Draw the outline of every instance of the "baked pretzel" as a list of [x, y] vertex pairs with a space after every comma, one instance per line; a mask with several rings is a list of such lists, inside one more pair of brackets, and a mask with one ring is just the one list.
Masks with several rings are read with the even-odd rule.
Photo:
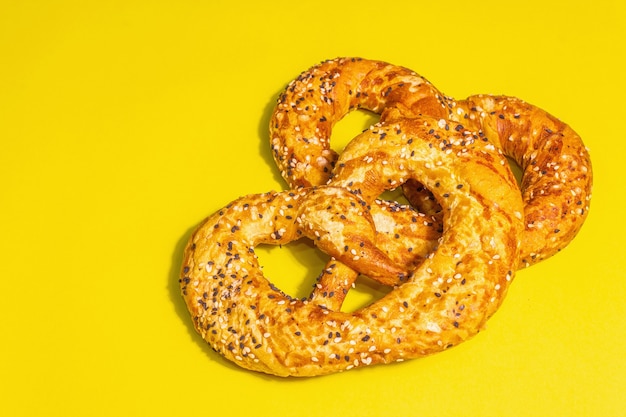
[[[180, 282], [183, 296], [197, 330], [213, 349], [244, 368], [282, 376], [310, 376], [342, 371], [361, 366], [405, 360], [435, 353], [461, 343], [477, 333], [502, 302], [518, 262], [523, 206], [515, 180], [502, 153], [487, 143], [476, 139], [450, 122], [450, 130], [439, 125], [437, 119], [415, 118], [379, 125], [365, 132], [351, 142], [340, 157], [336, 171], [337, 184], [243, 197], [207, 218], [192, 235], [185, 249]], [[262, 274], [253, 248], [260, 243], [283, 244], [305, 236], [348, 268], [397, 286], [383, 298], [362, 309], [349, 313], [309, 300], [293, 299], [271, 284]], [[431, 190], [443, 209], [444, 230], [436, 248], [418, 268], [407, 271], [378, 248], [371, 209], [382, 191], [399, 186], [410, 178], [419, 181]], [[455, 152], [447, 154], [451, 143]]]
[[[520, 267], [529, 266], [558, 252], [573, 239], [586, 219], [592, 190], [592, 171], [588, 152], [579, 136], [567, 125], [541, 109], [511, 97], [479, 95], [458, 102], [444, 95], [426, 80], [411, 70], [382, 62], [353, 58], [339, 58], [315, 66], [292, 81], [279, 98], [270, 123], [270, 136], [274, 156], [283, 176], [291, 187], [326, 184], [337, 157], [329, 142], [332, 126], [353, 109], [361, 108], [381, 113], [381, 121], [402, 117], [411, 117], [421, 114], [459, 122], [472, 129], [483, 139], [487, 138], [523, 169], [521, 187], [525, 204], [524, 212], [526, 227], [522, 240]], [[405, 195], [411, 204], [423, 212], [440, 219], [440, 206], [426, 187], [416, 181], [409, 181], [402, 186]]]

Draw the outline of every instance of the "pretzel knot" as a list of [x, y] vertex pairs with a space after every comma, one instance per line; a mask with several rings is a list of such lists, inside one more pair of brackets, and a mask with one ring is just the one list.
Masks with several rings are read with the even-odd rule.
[[[505, 157], [499, 149], [457, 124], [427, 117], [414, 117], [376, 125], [355, 138], [340, 156], [329, 184], [247, 196], [234, 201], [205, 220], [192, 235], [184, 254], [181, 283], [182, 292], [196, 329], [215, 350], [242, 367], [281, 376], [314, 376], [379, 363], [388, 363], [428, 355], [461, 343], [477, 333], [502, 302], [519, 261], [519, 241], [524, 228], [522, 199]], [[254, 249], [259, 243], [284, 244], [299, 238], [308, 238], [335, 260], [336, 264], [393, 285], [393, 290], [370, 305], [353, 312], [342, 311], [340, 303], [331, 306], [332, 297], [295, 299], [276, 288], [262, 274]], [[435, 247], [416, 267], [400, 264], [377, 245], [383, 233], [385, 212], [394, 207], [375, 201], [381, 192], [401, 185], [410, 179], [418, 181], [430, 190], [443, 211], [443, 229]], [[420, 218], [415, 210], [405, 208], [404, 213], [414, 219]], [[319, 280], [323, 281], [334, 273], [325, 270]], [[414, 221], [404, 226], [408, 229], [419, 223]]]
[[[524, 201], [525, 232], [522, 237], [520, 267], [528, 266], [547, 258], [561, 250], [576, 236], [587, 216], [592, 189], [591, 163], [588, 152], [579, 136], [569, 126], [543, 110], [513, 97], [478, 95], [457, 101], [443, 94], [423, 77], [409, 69], [383, 62], [358, 58], [341, 58], [323, 62], [305, 71], [288, 85], [279, 98], [270, 123], [270, 138], [274, 157], [284, 178], [291, 187], [325, 184], [330, 178], [338, 156], [329, 145], [333, 126], [348, 113], [356, 109], [363, 109], [381, 114], [381, 120], [425, 115], [456, 122], [487, 139], [520, 166], [522, 171], [521, 190]], [[409, 181], [403, 187], [408, 200], [419, 210], [428, 214], [441, 216], [439, 206], [428, 189], [418, 182]]]

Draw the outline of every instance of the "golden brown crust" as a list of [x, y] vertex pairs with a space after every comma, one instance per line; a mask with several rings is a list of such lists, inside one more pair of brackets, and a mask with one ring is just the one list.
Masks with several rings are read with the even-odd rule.
[[[274, 157], [292, 190], [244, 196], [206, 219], [194, 232], [185, 250], [180, 280], [182, 293], [198, 332], [215, 350], [243, 368], [283, 376], [311, 376], [424, 356], [455, 346], [476, 334], [502, 303], [516, 269], [553, 255], [573, 238], [584, 221], [591, 196], [591, 165], [587, 151], [574, 130], [544, 111], [512, 97], [478, 95], [459, 102], [445, 96], [413, 71], [382, 62], [353, 58], [342, 58], [321, 63], [298, 76], [281, 95], [271, 120], [270, 131]], [[260, 243], [283, 245], [304, 236], [331, 257], [309, 298], [297, 300], [283, 293], [264, 277], [253, 248]], [[339, 156], [330, 149], [329, 140], [333, 124], [356, 107], [381, 113], [381, 121], [352, 140]], [[342, 311], [343, 299], [360, 273], [394, 288], [382, 298], [354, 312]], [[377, 200], [384, 191], [402, 187], [415, 207]], [[521, 192], [506, 160], [512, 157], [523, 169]]]
[[[443, 227], [440, 218], [426, 215], [417, 211], [409, 205], [401, 205], [395, 202], [377, 200], [368, 207], [374, 225], [376, 234], [375, 238], [377, 247], [393, 262], [398, 265], [402, 265], [408, 271], [414, 270], [436, 249]], [[359, 277], [359, 273], [335, 258], [331, 258], [319, 276], [316, 284], [311, 294], [310, 299], [330, 309], [340, 309], [347, 293]], [[400, 284], [400, 281], [381, 280], [374, 277], [370, 277], [379, 282], [388, 285]]]
[[[587, 217], [592, 189], [592, 175], [590, 157], [581, 139], [569, 126], [543, 110], [515, 98], [501, 96], [477, 95], [458, 101], [444, 95], [425, 79], [409, 69], [382, 62], [356, 58], [338, 58], [320, 64], [303, 73], [287, 87], [277, 103], [270, 125], [270, 134], [274, 156], [283, 176], [291, 187], [326, 184], [338, 155], [330, 148], [329, 141], [333, 125], [352, 109], [363, 108], [382, 114], [381, 121], [391, 121], [399, 117], [413, 117], [421, 114], [461, 123], [489, 140], [523, 168], [521, 188], [525, 205], [524, 212], [526, 227], [522, 240], [522, 254], [519, 267], [526, 267], [551, 256], [565, 247], [575, 237]], [[431, 191], [412, 179], [402, 186], [408, 201], [422, 212], [441, 219], [440, 206], [433, 198]]]
[[453, 118], [459, 122], [477, 127], [521, 167], [523, 173], [521, 187], [524, 204], [525, 231], [522, 238], [520, 266], [528, 266], [553, 255], [562, 249], [576, 236], [587, 216], [592, 193], [592, 168], [589, 154], [579, 135], [569, 126], [543, 110], [514, 97], [483, 95], [477, 95], [451, 104]]
[[[208, 218], [194, 233], [185, 250], [181, 279], [181, 289], [197, 330], [215, 350], [242, 367], [282, 376], [310, 376], [342, 371], [360, 366], [404, 360], [431, 354], [461, 343], [477, 333], [502, 302], [518, 262], [519, 236], [523, 230], [521, 197], [502, 153], [481, 140], [470, 140], [472, 132], [449, 130], [431, 118], [415, 118], [377, 126], [354, 139], [342, 154], [330, 185], [242, 197]], [[367, 275], [372, 267], [382, 278], [391, 277], [401, 284], [380, 300], [350, 314], [310, 300], [293, 299], [276, 288], [263, 275], [254, 252], [254, 246], [260, 243], [283, 244], [306, 235], [340, 262]], [[375, 243], [377, 236], [370, 208], [382, 189], [399, 186], [409, 178], [416, 179], [429, 187], [444, 209], [444, 230], [437, 247], [408, 277]], [[448, 153], [446, 143], [452, 143], [456, 152]]]

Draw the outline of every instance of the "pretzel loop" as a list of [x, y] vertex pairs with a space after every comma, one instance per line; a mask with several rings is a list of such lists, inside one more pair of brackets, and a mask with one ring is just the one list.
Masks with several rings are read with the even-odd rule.
[[289, 84], [278, 100], [270, 122], [270, 136], [273, 155], [283, 177], [292, 188], [325, 184], [329, 178], [338, 154], [331, 149], [329, 141], [334, 124], [354, 109], [364, 109], [379, 113], [390, 107], [400, 108], [405, 116], [424, 114], [443, 117], [447, 115], [444, 98], [432, 84], [411, 70], [383, 62], [356, 58], [343, 58], [323, 62], [304, 72]]
[[553, 255], [562, 249], [576, 236], [587, 216], [592, 193], [592, 168], [589, 154], [580, 137], [572, 128], [545, 111], [514, 97], [477, 95], [451, 104], [453, 118], [461, 123], [469, 123], [480, 129], [500, 148], [521, 167], [523, 174], [521, 188], [524, 204], [525, 229], [522, 239], [521, 266], [528, 266]]

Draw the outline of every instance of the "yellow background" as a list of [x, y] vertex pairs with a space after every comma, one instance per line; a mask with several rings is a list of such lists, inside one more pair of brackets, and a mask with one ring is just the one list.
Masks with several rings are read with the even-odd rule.
[[[623, 1], [560, 2], [540, 1], [258, 1], [0, 1], [0, 416], [188, 416], [192, 415], [359, 416], [626, 416], [626, 295], [624, 154], [626, 9]], [[243, 371], [220, 359], [194, 332], [178, 291], [177, 276], [184, 242], [201, 219], [241, 195], [285, 188], [269, 153], [267, 122], [276, 96], [292, 78], [320, 60], [347, 55], [384, 60], [416, 70], [445, 93], [460, 98], [477, 92], [516, 95], [553, 113], [576, 129], [591, 150], [595, 179], [591, 213], [583, 229], [569, 247], [550, 260], [518, 273], [505, 303], [484, 333], [454, 349], [428, 358], [311, 379], [281, 379]], [[260, 250], [266, 273], [289, 292], [305, 293], [324, 259], [306, 244]], [[332, 136], [334, 148], [376, 119], [357, 112], [340, 123]], [[365, 303], [381, 289], [365, 286], [352, 302]]]

